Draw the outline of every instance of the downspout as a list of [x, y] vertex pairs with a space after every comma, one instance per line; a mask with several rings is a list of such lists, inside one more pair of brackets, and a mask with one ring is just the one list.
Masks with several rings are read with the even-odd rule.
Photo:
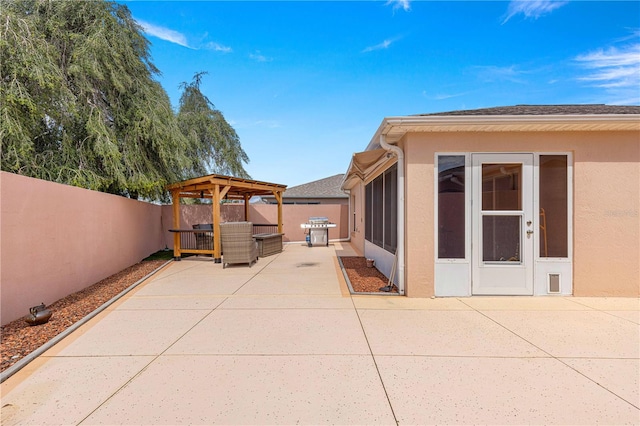
[[394, 154], [397, 158], [397, 191], [398, 195], [397, 210], [397, 247], [396, 251], [397, 261], [397, 273], [399, 294], [404, 295], [405, 293], [405, 230], [405, 203], [404, 180], [404, 152], [400, 147], [388, 144], [385, 135], [380, 134], [380, 146], [387, 151]]

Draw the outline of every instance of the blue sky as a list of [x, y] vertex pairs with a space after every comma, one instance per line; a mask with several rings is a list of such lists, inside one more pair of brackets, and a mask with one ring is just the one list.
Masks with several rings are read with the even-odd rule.
[[153, 62], [163, 72], [159, 79], [177, 109], [181, 82], [190, 82], [195, 72], [206, 71], [201, 89], [235, 128], [251, 161], [245, 167], [253, 179], [293, 186], [345, 172], [353, 152], [363, 151], [384, 117], [518, 104], [564, 104], [581, 103], [640, 104], [640, 1], [581, 1], [402, 1], [229, 1], [124, 1], [151, 41]]

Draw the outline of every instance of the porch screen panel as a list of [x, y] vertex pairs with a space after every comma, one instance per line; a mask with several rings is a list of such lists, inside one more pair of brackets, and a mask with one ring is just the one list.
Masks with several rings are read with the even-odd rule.
[[394, 254], [397, 244], [397, 166], [393, 165], [383, 173], [378, 176], [365, 187], [365, 239], [370, 242]]
[[441, 155], [438, 159], [438, 259], [465, 259], [465, 157]]
[[397, 167], [394, 165], [384, 173], [384, 243], [383, 248], [389, 252], [394, 253], [396, 248], [397, 220]]
[[540, 225], [540, 257], [547, 257], [564, 258], [568, 257], [568, 160], [566, 155], [540, 155], [539, 177]]
[[383, 232], [384, 221], [383, 210], [384, 195], [383, 174], [373, 180], [372, 213], [372, 219], [373, 223], [372, 230], [372, 242], [376, 245], [382, 247], [384, 235]]
[[373, 191], [373, 183], [371, 182], [365, 186], [365, 225], [364, 223], [365, 230], [365, 240], [372, 242], [372, 228], [373, 224], [372, 219], [373, 192]]

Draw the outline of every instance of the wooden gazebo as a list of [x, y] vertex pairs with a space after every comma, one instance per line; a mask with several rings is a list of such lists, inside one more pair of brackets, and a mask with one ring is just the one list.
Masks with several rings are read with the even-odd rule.
[[[171, 192], [173, 207], [173, 229], [178, 230], [180, 226], [180, 198], [191, 198], [212, 199], [213, 250], [199, 250], [198, 252], [212, 254], [215, 262], [220, 264], [221, 258], [221, 249], [219, 228], [221, 221], [220, 205], [222, 200], [243, 200], [245, 221], [250, 221], [249, 214], [249, 200], [254, 196], [266, 195], [274, 196], [278, 203], [278, 218], [277, 229], [278, 233], [282, 233], [283, 222], [282, 215], [282, 195], [287, 185], [283, 185], [221, 175], [212, 174], [167, 185], [166, 189]], [[181, 257], [181, 240], [180, 235], [177, 231], [174, 235], [174, 256]]]

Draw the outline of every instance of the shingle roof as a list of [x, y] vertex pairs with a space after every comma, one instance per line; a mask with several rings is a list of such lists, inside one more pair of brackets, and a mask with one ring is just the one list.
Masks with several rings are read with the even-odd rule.
[[463, 115], [467, 116], [476, 115], [595, 115], [618, 114], [640, 114], [640, 106], [625, 106], [598, 104], [583, 104], [579, 105], [520, 105], [500, 107], [485, 108], [470, 110], [460, 110], [454, 111], [423, 114], [417, 114], [417, 116], [459, 116]]
[[283, 198], [348, 198], [348, 195], [341, 191], [340, 187], [345, 174], [338, 174], [333, 176], [289, 188], [283, 192]]

